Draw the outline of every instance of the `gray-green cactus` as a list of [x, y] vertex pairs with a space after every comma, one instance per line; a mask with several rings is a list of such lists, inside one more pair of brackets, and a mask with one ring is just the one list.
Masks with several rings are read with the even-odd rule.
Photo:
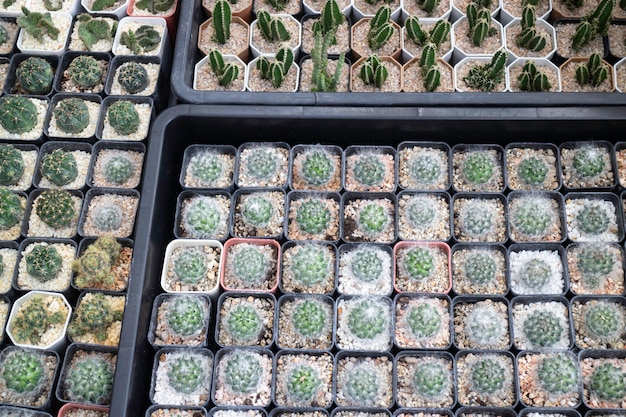
[[220, 178], [223, 173], [225, 168], [222, 163], [222, 158], [217, 154], [207, 149], [205, 149], [195, 154], [189, 163], [189, 170], [193, 176], [199, 179], [204, 183], [213, 184]]
[[209, 197], [201, 196], [193, 199], [188, 205], [182, 217], [182, 223], [184, 230], [188, 233], [191, 238], [201, 239], [213, 237], [219, 232], [219, 229], [224, 220], [226, 215], [221, 208], [219, 203], [215, 200]]
[[534, 238], [539, 238], [545, 235], [548, 230], [554, 223], [556, 217], [553, 213], [550, 200], [546, 198], [534, 197], [522, 198], [517, 199], [517, 203], [513, 206], [510, 215], [510, 221], [517, 231], [526, 236]]
[[605, 166], [604, 157], [605, 152], [601, 148], [585, 146], [575, 150], [575, 153], [572, 161], [572, 165], [578, 175], [585, 178], [592, 178], [597, 176], [603, 171]]
[[320, 186], [328, 183], [332, 179], [335, 174], [335, 166], [331, 155], [324, 151], [323, 150], [313, 149], [302, 154], [302, 163], [299, 175], [309, 184], [315, 186]]
[[157, 15], [161, 12], [166, 12], [171, 9], [174, 4], [175, 0], [140, 0], [135, 3], [135, 7], [142, 10], [146, 10], [149, 14]]
[[120, 44], [127, 47], [133, 55], [142, 55], [157, 49], [161, 43], [161, 35], [155, 28], [149, 25], [142, 25], [135, 31], [130, 29], [122, 32], [120, 39]]
[[93, 210], [93, 225], [102, 232], [109, 232], [114, 231], [120, 228], [124, 220], [124, 214], [121, 208], [115, 204], [112, 203], [108, 204], [101, 204]]
[[14, 145], [6, 144], [0, 144], [0, 185], [8, 186], [17, 184], [23, 175], [25, 170], [24, 161], [22, 154]]
[[473, 283], [479, 285], [485, 284], [493, 280], [496, 274], [496, 263], [492, 254], [486, 251], [481, 251], [465, 258], [465, 276]]
[[58, 128], [62, 131], [69, 134], [77, 134], [85, 130], [88, 126], [90, 122], [90, 118], [89, 109], [85, 101], [79, 98], [74, 97], [66, 99], [60, 100], [55, 107], [53, 111], [54, 119]]
[[33, 102], [29, 98], [21, 96], [4, 96], [0, 102], [0, 125], [8, 132], [12, 134], [23, 134], [32, 131], [35, 127], [39, 118], [37, 108]]
[[549, 168], [544, 160], [534, 156], [522, 159], [518, 167], [517, 173], [521, 181], [525, 184], [531, 186], [536, 186], [541, 184], [546, 180]]
[[331, 214], [329, 209], [325, 200], [316, 198], [311, 198], [302, 201], [296, 212], [295, 221], [301, 231], [312, 235], [316, 235], [321, 233], [329, 227], [331, 219]]
[[506, 379], [506, 370], [499, 362], [499, 361], [493, 358], [481, 358], [471, 365], [470, 372], [470, 382], [473, 390], [482, 395], [491, 395], [503, 389]]
[[537, 290], [548, 284], [552, 276], [552, 268], [547, 262], [542, 259], [536, 258], [530, 258], [523, 266], [520, 275], [522, 282], [531, 289]]
[[48, 301], [44, 300], [44, 296], [36, 295], [24, 302], [9, 324], [10, 329], [13, 335], [13, 338], [16, 343], [25, 344], [40, 345], [44, 340], [42, 335], [54, 326], [62, 326], [67, 318], [67, 313], [64, 313], [60, 308], [56, 311], [52, 311], [48, 306]]
[[485, 208], [481, 203], [477, 205], [467, 205], [462, 212], [460, 218], [460, 226], [463, 231], [475, 236], [483, 236], [495, 228], [495, 214], [491, 211]]
[[186, 337], [193, 335], [199, 334], [204, 330], [206, 319], [204, 309], [204, 304], [198, 297], [183, 295], [172, 301], [168, 304], [166, 317], [169, 328], [175, 333], [181, 336]]
[[357, 337], [361, 339], [373, 339], [382, 334], [385, 330], [388, 324], [386, 317], [386, 313], [381, 302], [372, 302], [372, 300], [365, 299], [361, 300], [353, 301], [347, 312], [348, 318], [347, 323], [349, 331]]
[[74, 275], [73, 279], [76, 286], [80, 288], [109, 288], [115, 284], [116, 278], [113, 269], [116, 265], [122, 250], [122, 245], [117, 242], [117, 239], [110, 235], [102, 235], [93, 244], [89, 245], [83, 254], [77, 259], [73, 261], [72, 268]]
[[257, 284], [263, 282], [267, 277], [270, 271], [270, 261], [258, 247], [257, 245], [247, 245], [237, 251], [234, 255], [232, 262], [232, 271], [236, 278], [248, 284]]
[[410, 279], [420, 281], [424, 280], [430, 276], [435, 268], [435, 259], [433, 255], [432, 250], [426, 247], [412, 247], [403, 253], [398, 261], [401, 267]]
[[298, 335], [308, 338], [316, 338], [322, 335], [325, 330], [330, 326], [328, 315], [326, 310], [323, 306], [322, 303], [313, 299], [305, 299], [294, 304], [291, 322]]
[[604, 363], [597, 366], [591, 376], [590, 391], [599, 397], [599, 398], [610, 401], [622, 400], [626, 395], [626, 372], [624, 372], [620, 366], [616, 366], [610, 363]]
[[441, 175], [441, 161], [434, 156], [427, 154], [423, 154], [415, 157], [410, 166], [410, 173], [413, 179], [420, 184], [433, 184]]
[[208, 267], [206, 257], [201, 248], [192, 247], [181, 249], [181, 250], [178, 256], [173, 262], [173, 271], [178, 281], [188, 284], [194, 284], [200, 281], [206, 274]]
[[331, 257], [324, 246], [312, 245], [300, 245], [290, 258], [288, 269], [292, 272], [294, 280], [308, 286], [314, 285], [322, 282], [331, 274], [333, 266]]
[[372, 282], [378, 280], [383, 272], [383, 262], [378, 251], [367, 248], [361, 248], [354, 251], [351, 257], [349, 266], [351, 274], [358, 280], [365, 282]]
[[34, 38], [40, 43], [44, 43], [44, 36], [47, 36], [52, 39], [57, 40], [60, 32], [53, 22], [50, 12], [41, 13], [39, 12], [32, 12], [22, 5], [22, 15], [17, 18], [17, 24], [27, 33]]
[[585, 204], [583, 208], [578, 213], [576, 217], [576, 224], [581, 231], [590, 235], [597, 235], [605, 232], [609, 228], [610, 220], [609, 215], [603, 206], [596, 202], [590, 202]]
[[45, 95], [51, 91], [52, 83], [54, 79], [55, 71], [51, 64], [45, 59], [37, 57], [29, 57], [18, 64], [15, 74], [16, 80], [19, 84], [21, 88], [26, 94]]
[[560, 319], [553, 312], [546, 310], [534, 310], [524, 321], [522, 325], [524, 333], [531, 344], [542, 348], [548, 348], [553, 346], [560, 341], [566, 330], [563, 326]]
[[74, 358], [66, 376], [65, 386], [67, 397], [73, 401], [92, 403], [95, 404], [109, 404], [112, 392], [115, 367], [106, 357], [101, 357], [90, 355], [78, 359]]
[[418, 305], [411, 307], [406, 316], [406, 322], [412, 334], [419, 338], [427, 338], [437, 334], [442, 324], [442, 320], [437, 308], [430, 304], [426, 303], [421, 303]]
[[263, 194], [251, 194], [242, 202], [241, 213], [241, 217], [246, 224], [259, 228], [267, 227], [274, 214], [274, 208], [272, 202], [269, 197]]
[[203, 365], [202, 361], [198, 358], [191, 355], [183, 355], [176, 357], [170, 357], [168, 361], [169, 368], [167, 372], [167, 376], [169, 384], [175, 391], [185, 394], [190, 394], [201, 388], [206, 379], [207, 371]]
[[250, 151], [246, 157], [241, 159], [240, 164], [242, 170], [243, 170], [251, 177], [258, 180], [266, 180], [275, 176], [277, 173], [280, 166], [276, 153], [273, 149], [259, 148], [250, 149]]
[[612, 341], [620, 338], [624, 328], [624, 313], [623, 309], [619, 304], [612, 302], [599, 302], [588, 307], [584, 315], [584, 323], [587, 334], [597, 340], [602, 341]]
[[298, 401], [308, 401], [312, 400], [320, 389], [322, 383], [317, 371], [312, 367], [305, 364], [298, 364], [289, 370], [287, 377], [287, 384], [288, 396], [292, 397]]
[[248, 303], [242, 303], [231, 309], [228, 313], [226, 319], [226, 327], [229, 333], [235, 341], [245, 344], [248, 344], [258, 338], [263, 328], [263, 320], [259, 313], [253, 305]]
[[[522, 66], [522, 71], [517, 78], [520, 91], [529, 91], [534, 92], [549, 91], [552, 87], [549, 81], [548, 75], [545, 71], [538, 69], [533, 61], [529, 60]], [[523, 182], [528, 185], [541, 184], [545, 179], [548, 169], [540, 158], [532, 157], [522, 160], [518, 168], [518, 173]], [[533, 160], [537, 167], [533, 167], [532, 162], [529, 166], [529, 160]], [[525, 178], [522, 178], [522, 169], [526, 170], [525, 174]], [[524, 169], [522, 166], [524, 163]], [[526, 181], [530, 181], [528, 184]]]
[[74, 338], [88, 334], [92, 334], [97, 342], [101, 343], [107, 341], [107, 330], [116, 322], [121, 322], [123, 315], [123, 310], [114, 309], [110, 298], [102, 292], [96, 292], [90, 300], [83, 298], [79, 306], [75, 311], [72, 320], [68, 329], [68, 335]]
[[350, 398], [356, 403], [363, 404], [363, 403], [368, 404], [374, 400], [378, 394], [379, 389], [379, 379], [374, 369], [372, 369], [362, 366], [351, 369], [346, 382], [346, 391]]
[[223, 381], [226, 387], [231, 391], [238, 394], [247, 394], [256, 390], [259, 385], [263, 371], [260, 359], [259, 354], [245, 351], [235, 351], [224, 359], [226, 363], [223, 370]]
[[376, 201], [371, 201], [373, 202], [366, 203], [361, 209], [358, 214], [358, 221], [359, 229], [368, 235], [375, 235], [383, 232], [392, 220], [388, 210], [381, 204]]
[[506, 320], [503, 320], [501, 316], [498, 312], [495, 307], [489, 304], [479, 305], [484, 303], [477, 303], [466, 318], [465, 329], [466, 334], [472, 342], [480, 346], [497, 345], [506, 333], [507, 329]]
[[552, 394], [568, 393], [576, 389], [579, 383], [578, 368], [576, 362], [570, 357], [563, 355], [557, 355], [544, 358], [541, 361], [538, 368], [538, 378], [541, 385], [545, 390]]
[[81, 23], [78, 29], [78, 35], [88, 51], [91, 51], [95, 44], [96, 44], [101, 40], [106, 40], [112, 43], [117, 27], [117, 21], [111, 24], [109, 24], [105, 18], [101, 18], [93, 17], [87, 13], [83, 13], [77, 16], [77, 21]]
[[427, 361], [416, 366], [413, 376], [413, 386], [418, 394], [430, 398], [436, 398], [447, 394], [451, 382], [450, 373], [443, 364], [435, 361], [433, 362]]
[[118, 185], [122, 185], [133, 176], [135, 169], [130, 159], [122, 154], [113, 156], [105, 162], [103, 169], [104, 176], [108, 182]]
[[431, 226], [436, 218], [436, 209], [431, 198], [417, 196], [410, 199], [405, 207], [407, 218], [412, 226], [419, 229], [425, 229], [431, 227]]

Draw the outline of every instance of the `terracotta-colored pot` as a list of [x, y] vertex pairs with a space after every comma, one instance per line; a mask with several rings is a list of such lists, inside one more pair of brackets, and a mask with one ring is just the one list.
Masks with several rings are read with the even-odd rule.
[[351, 32], [351, 48], [356, 58], [367, 57], [372, 53], [376, 53], [380, 56], [389, 56], [397, 60], [399, 59], [402, 52], [401, 45], [401, 35], [402, 29], [396, 22], [391, 22], [395, 30], [393, 35], [389, 42], [396, 42], [396, 47], [392, 52], [388, 54], [377, 51], [372, 51], [367, 48], [367, 50], [362, 50], [356, 47], [356, 43], [363, 37], [357, 35], [363, 31], [359, 29], [362, 26], [367, 26], [369, 29], [370, 22], [373, 18], [363, 18], [352, 25]]
[[[207, 57], [212, 48], [208, 48], [206, 45], [202, 45], [203, 36], [203, 32], [207, 31], [211, 32], [204, 35], [204, 37], [208, 36], [209, 38], [213, 38], [213, 18], [210, 18], [201, 24], [199, 28], [198, 47]], [[217, 49], [224, 55], [235, 55], [244, 62], [248, 62], [249, 52], [249, 48], [247, 44], [244, 48], [240, 50], [233, 51], [218, 47]], [[232, 16], [231, 29], [233, 28], [233, 25], [238, 25], [239, 28], [243, 27], [246, 33], [246, 39], [249, 39], [250, 29], [248, 23], [241, 18]]]
[[155, 15], [148, 12], [148, 11], [136, 8], [135, 7], [136, 0], [129, 0], [127, 11], [127, 15], [135, 17], [161, 17], [165, 19], [169, 35], [170, 35], [170, 41], [174, 44], [176, 37], [176, 31], [178, 23], [178, 15], [179, 17], [178, 8], [178, 0], [174, 0], [174, 3], [171, 9], [168, 13], [161, 15], [162, 14]]
[[[277, 240], [270, 239], [231, 238], [224, 243], [224, 248], [222, 254], [221, 262], [222, 266], [220, 272], [220, 286], [226, 291], [238, 291], [261, 292], [266, 292], [275, 293], [278, 287], [280, 274], [281, 258], [281, 245]], [[271, 246], [275, 252], [272, 255], [275, 264], [273, 273], [268, 277], [267, 288], [260, 289], [258, 288], [243, 288], [231, 287], [227, 281], [228, 263], [229, 253], [232, 247], [241, 244], [245, 244], [259, 246]]]
[[[450, 248], [447, 244], [439, 242], [427, 242], [405, 241], [400, 241], [394, 246], [393, 253], [393, 281], [394, 289], [399, 293], [406, 292], [407, 290], [398, 286], [398, 280], [399, 276], [398, 267], [399, 250], [415, 247], [435, 248], [443, 251], [445, 257], [448, 265], [444, 267], [447, 274], [447, 285], [443, 291], [410, 291], [413, 292], [425, 292], [442, 293], [447, 294], [450, 290], [452, 286], [452, 275], [451, 252]], [[428, 282], [426, 285], [431, 286]], [[438, 268], [436, 264], [434, 268]]]
[[69, 411], [76, 410], [80, 410], [99, 411], [108, 413], [109, 409], [108, 407], [91, 405], [83, 404], [71, 403], [67, 403], [60, 408], [57, 417], [64, 417]]

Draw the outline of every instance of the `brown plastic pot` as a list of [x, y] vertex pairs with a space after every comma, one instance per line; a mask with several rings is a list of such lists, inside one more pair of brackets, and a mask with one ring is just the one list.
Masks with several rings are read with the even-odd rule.
[[161, 17], [165, 19], [169, 35], [170, 35], [170, 41], [174, 44], [176, 36], [176, 29], [178, 25], [178, 0], [174, 0], [173, 6], [170, 9], [166, 14], [153, 14], [145, 10], [139, 9], [135, 7], [136, 0], [129, 0], [127, 11], [128, 16], [137, 17]]
[[91, 405], [74, 403], [67, 403], [60, 408], [57, 417], [65, 417], [70, 411], [77, 410], [94, 411], [98, 411], [108, 413], [109, 409], [108, 407]]

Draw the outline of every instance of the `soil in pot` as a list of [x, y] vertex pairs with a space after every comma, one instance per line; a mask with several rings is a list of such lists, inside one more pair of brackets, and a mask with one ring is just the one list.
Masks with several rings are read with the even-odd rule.
[[15, 344], [41, 349], [51, 346], [64, 339], [66, 327], [71, 311], [63, 295], [51, 293], [29, 293], [20, 299], [21, 304], [13, 306], [6, 330]]
[[503, 300], [499, 300], [485, 299], [485, 300], [473, 302], [469, 300], [463, 302], [459, 302], [454, 305], [454, 322], [455, 344], [459, 349], [493, 349], [506, 350], [510, 345], [510, 338], [508, 317], [509, 315], [507, 303]]
[[575, 148], [563, 147], [561, 151], [561, 160], [563, 176], [563, 185], [571, 189], [580, 188], [600, 188], [611, 187], [615, 182], [610, 151], [606, 146], [589, 143], [584, 143], [575, 146]]
[[98, 292], [89, 292], [83, 294], [79, 301], [68, 329], [68, 334], [74, 342], [110, 346], [118, 346], [120, 335], [126, 297], [123, 295], [111, 295]]
[[166, 275], [162, 285], [165, 290], [171, 292], [184, 292], [195, 291], [206, 292], [211, 290], [216, 287], [219, 278], [218, 272], [221, 255], [221, 247], [199, 243], [198, 245], [190, 246], [178, 246], [173, 249], [170, 257], [166, 263]]
[[[580, 64], [584, 64], [589, 70], [594, 64], [590, 65], [589, 61], [596, 63], [601, 60], [597, 59], [601, 56], [597, 54], [589, 56], [589, 58], [572, 58], [560, 67], [562, 87], [562, 92], [610, 92], [614, 91], [613, 68], [603, 60], [595, 69], [591, 68], [590, 72], [593, 76], [583, 78], [580, 82], [576, 77], [576, 70]], [[606, 79], [603, 79], [596, 74], [603, 73], [605, 70], [607, 75]]]
[[258, 244], [243, 242], [239, 242], [231, 245], [228, 249], [224, 260], [222, 285], [227, 289], [269, 291], [273, 288], [276, 288], [278, 277], [278, 248], [274, 245], [270, 243], [266, 244]]
[[451, 345], [450, 326], [450, 304], [448, 298], [403, 295], [396, 298], [395, 307], [395, 343], [399, 348], [418, 349], [443, 349]]
[[134, 221], [138, 206], [139, 200], [139, 196], [108, 193], [98, 195], [94, 195], [88, 203], [85, 215], [82, 224], [83, 235], [88, 236], [101, 236], [106, 234], [110, 234], [116, 237], [123, 238], [129, 237], [132, 233], [134, 228]]
[[[302, 145], [294, 148], [292, 152], [293, 162], [291, 174], [291, 186], [293, 190], [312, 191], [332, 191], [339, 192], [342, 187], [342, 160], [343, 154], [339, 148], [328, 147], [317, 145], [310, 146]], [[334, 69], [330, 69], [331, 74]]]
[[[162, 49], [163, 37], [165, 30], [165, 25], [158, 24], [152, 25], [143, 23], [142, 19], [138, 17], [138, 20], [131, 20], [122, 26], [118, 28], [118, 34], [115, 35], [120, 39], [120, 43], [114, 46], [113, 54], [118, 55], [146, 55], [151, 56], [160, 54]], [[142, 46], [137, 43], [132, 41], [134, 33], [135, 38], [139, 34], [149, 37], [150, 43]]]
[[502, 162], [502, 154], [499, 149], [479, 148], [463, 148], [453, 151], [452, 163], [453, 171], [453, 186], [457, 191], [466, 192], [496, 192], [501, 191], [504, 187], [504, 180]]
[[270, 346], [274, 339], [274, 332], [275, 300], [269, 297], [249, 295], [250, 296], [236, 295], [222, 297], [218, 313], [219, 317], [217, 325], [217, 342], [222, 346], [259, 346], [263, 347]]
[[179, 219], [180, 237], [195, 239], [215, 239], [222, 240], [228, 237], [229, 217], [231, 200], [228, 196], [219, 194], [210, 196], [198, 195], [183, 199], [181, 206]]
[[314, 244], [301, 242], [289, 247], [285, 247], [282, 258], [282, 271], [281, 288], [283, 292], [288, 293], [321, 294], [331, 294], [335, 288], [335, 268], [336, 250], [333, 245], [323, 244]]
[[345, 187], [346, 191], [368, 192], [393, 192], [395, 189], [396, 178], [395, 177], [395, 157], [394, 152], [388, 149], [362, 148], [357, 148], [346, 150], [345, 173]]
[[535, 148], [518, 146], [507, 148], [506, 153], [507, 175], [508, 187], [513, 190], [555, 190], [559, 188], [559, 175], [557, 167], [557, 156], [552, 148]]
[[336, 344], [339, 349], [350, 350], [368, 350], [385, 351], [391, 347], [391, 327], [392, 323], [391, 312], [391, 301], [385, 297], [370, 296], [364, 297], [348, 297], [340, 297], [337, 303], [337, 339]]
[[283, 232], [284, 218], [284, 207], [285, 195], [282, 190], [275, 190], [273, 191], [261, 191], [241, 192], [236, 196], [235, 203], [233, 221], [233, 236], [240, 237], [277, 237], [282, 236]]
[[393, 362], [389, 356], [382, 355], [380, 356], [344, 356], [336, 359], [336, 375], [335, 402], [340, 406], [376, 407], [389, 408], [393, 403], [393, 395], [392, 378]]
[[[522, 91], [529, 92], [546, 92], [544, 91], [560, 92], [559, 82], [560, 78], [558, 69], [548, 65], [536, 65], [530, 60], [517, 63], [509, 67], [509, 79], [511, 92], [518, 92]], [[527, 66], [532, 64], [537, 73], [533, 76], [534, 83], [528, 85], [522, 84], [521, 79], [532, 72], [525, 70]], [[542, 79], [544, 74], [548, 82], [540, 85], [538, 81]]]
[[471, 247], [467, 246], [460, 248], [455, 248], [452, 258], [452, 271], [453, 287], [456, 294], [488, 294], [503, 295], [508, 291], [505, 268], [505, 255], [503, 249], [497, 246], [492, 247], [484, 246]]
[[277, 343], [282, 349], [330, 350], [333, 343], [334, 306], [332, 300], [326, 297], [310, 296], [288, 296], [281, 298], [279, 307]]
[[213, 400], [216, 405], [239, 405], [264, 406], [270, 403], [272, 386], [272, 357], [270, 351], [260, 350], [229, 349], [220, 351], [221, 355], [216, 359], [217, 363], [215, 370]]
[[399, 238], [405, 240], [437, 240], [444, 241], [448, 240], [451, 235], [450, 224], [450, 211], [449, 202], [444, 195], [434, 194], [401, 194], [398, 199], [398, 230]]
[[[23, 249], [16, 281], [16, 286], [21, 290], [41, 290], [62, 292], [69, 288], [72, 266], [72, 262], [75, 258], [76, 248], [72, 244], [59, 242], [50, 243], [44, 242], [32, 242]], [[39, 263], [41, 258], [48, 258], [54, 260], [50, 268], [40, 268]]]
[[[404, 82], [403, 87], [403, 91], [408, 92], [428, 92], [425, 80], [424, 68], [419, 65], [419, 59], [416, 59], [405, 65], [403, 70], [404, 72], [403, 78]], [[453, 68], [439, 60], [435, 62], [440, 74], [440, 85], [435, 88], [434, 92], [454, 92], [455, 88], [455, 85], [453, 77]]]
[[624, 337], [623, 330], [626, 323], [626, 306], [617, 299], [611, 298], [605, 300], [598, 298], [584, 299], [574, 299], [571, 304], [571, 312], [575, 332], [576, 344], [580, 349], [624, 349], [626, 346], [626, 340]]
[[567, 249], [567, 255], [568, 269], [570, 281], [570, 290], [575, 294], [612, 294], [619, 295], [624, 293], [624, 280], [623, 253], [619, 246], [612, 244], [608, 244], [596, 243], [594, 244], [588, 244], [570, 245]]
[[158, 357], [157, 367], [153, 374], [153, 386], [152, 401], [157, 404], [200, 406], [208, 403], [210, 393], [213, 358], [209, 351], [202, 349], [177, 349], [169, 351], [162, 350], [157, 353]]
[[561, 256], [557, 250], [521, 250], [519, 251], [510, 251], [509, 256], [509, 269], [511, 290], [517, 294], [562, 294], [566, 290], [564, 279], [564, 268]]
[[368, 295], [390, 295], [392, 291], [392, 262], [391, 253], [383, 247], [378, 245], [362, 244], [355, 244], [350, 246], [343, 246], [340, 252], [340, 256], [338, 270], [338, 284], [337, 289], [340, 294]]
[[187, 148], [186, 153], [191, 152], [187, 163], [184, 167], [184, 173], [183, 186], [190, 188], [229, 188], [233, 183], [235, 160], [235, 155], [229, 152], [220, 150], [219, 148], [205, 147], [194, 149]]
[[81, 194], [71, 193], [65, 190], [45, 190], [33, 199], [27, 231], [27, 236], [68, 238], [73, 237], [76, 233], [80, 211], [82, 206], [83, 199]]
[[512, 321], [515, 347], [519, 350], [530, 350], [537, 349], [541, 350], [550, 349], [559, 349], [563, 350], [568, 349], [571, 345], [570, 324], [568, 306], [560, 301], [546, 301], [528, 302], [522, 300], [513, 302], [512, 311]]
[[514, 363], [512, 357], [504, 353], [473, 353], [469, 352], [461, 355], [457, 358], [457, 379], [458, 399], [460, 404], [472, 406], [506, 407], [516, 404]]
[[[0, 43], [0, 54], [10, 54], [13, 49], [15, 45], [18, 33], [19, 27], [15, 22], [2, 20], [4, 21], [0, 21], [0, 25], [4, 27], [6, 34], [4, 38], [4, 41]], [[5, 73], [8, 69], [8, 65], [3, 64], [2, 66]], [[4, 77], [0, 76], [0, 79], [3, 86], [4, 82]], [[4, 72], [0, 69], [0, 73]]]
[[604, 53], [604, 48], [602, 36], [597, 36], [586, 45], [577, 50], [572, 49], [573, 38], [579, 23], [575, 22], [560, 22], [554, 26], [557, 39], [557, 54], [564, 58], [575, 57], [573, 56], [579, 57], [583, 56], [586, 57], [594, 53], [598, 53], [602, 56]]
[[[350, 89], [354, 92], [402, 92], [402, 68], [397, 61], [392, 58], [386, 57], [379, 58], [375, 55], [371, 55], [367, 58], [364, 58], [358, 61], [352, 66], [351, 70]], [[375, 68], [382, 67], [386, 69], [387, 76], [384, 81], [380, 82], [371, 78], [365, 79], [361, 78], [362, 70], [365, 65], [371, 65]], [[396, 186], [394, 181], [389, 183], [383, 183], [392, 186]], [[346, 184], [348, 184], [348, 172], [346, 169]], [[372, 61], [378, 62], [372, 65]]]
[[[30, 23], [25, 15], [18, 17], [17, 22], [22, 29], [21, 34], [21, 44], [20, 48], [25, 51], [30, 50], [54, 51], [59, 52], [65, 48], [71, 25], [72, 17], [69, 13], [55, 12], [52, 13], [48, 12], [43, 13], [35, 11], [29, 11], [25, 7], [21, 10], [27, 11], [29, 16], [32, 14]], [[35, 15], [43, 15], [42, 19], [57, 30], [56, 37], [46, 26], [46, 29], [41, 29], [46, 25], [39, 23], [33, 26], [32, 21], [36, 21]]]
[[396, 230], [394, 222], [395, 212], [394, 202], [388, 198], [364, 198], [347, 199], [344, 194], [343, 222], [343, 239], [350, 242], [360, 242], [389, 243], [396, 240]]
[[616, 209], [614, 204], [611, 200], [579, 198], [570, 198], [565, 200], [565, 206], [567, 221], [567, 230], [569, 239], [576, 242], [617, 242], [620, 238], [620, 229], [617, 222]]
[[141, 178], [144, 156], [144, 152], [127, 149], [112, 149], [100, 149], [95, 158], [94, 167], [91, 176], [91, 182], [94, 187], [121, 188], [135, 188], [139, 185]]

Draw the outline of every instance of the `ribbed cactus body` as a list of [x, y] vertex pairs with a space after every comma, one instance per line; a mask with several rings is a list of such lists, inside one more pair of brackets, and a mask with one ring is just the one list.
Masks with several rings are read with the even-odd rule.
[[22, 134], [31, 131], [35, 126], [38, 120], [38, 112], [34, 103], [26, 97], [20, 96], [5, 96], [0, 103], [0, 124], [7, 132], [14, 134]]
[[90, 122], [89, 108], [88, 107], [84, 100], [73, 97], [58, 102], [53, 111], [55, 121], [58, 128], [62, 131], [69, 134], [77, 134], [85, 130], [88, 126]]
[[0, 229], [7, 230], [19, 223], [22, 218], [24, 211], [20, 197], [13, 192], [5, 188], [0, 188]]
[[55, 71], [51, 64], [45, 59], [37, 57], [29, 57], [17, 66], [15, 74], [16, 80], [20, 85], [26, 94], [45, 95], [51, 91], [52, 85], [54, 79]]

